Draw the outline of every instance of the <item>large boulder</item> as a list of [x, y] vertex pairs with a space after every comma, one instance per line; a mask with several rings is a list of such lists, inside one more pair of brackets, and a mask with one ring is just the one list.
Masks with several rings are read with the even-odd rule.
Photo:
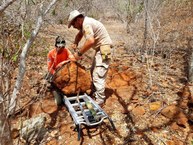
[[53, 81], [56, 86], [66, 95], [73, 95], [79, 93], [77, 92], [84, 93], [91, 89], [91, 78], [90, 71], [86, 70], [85, 67], [81, 66], [79, 63], [75, 62], [68, 62], [59, 69], [55, 75]]

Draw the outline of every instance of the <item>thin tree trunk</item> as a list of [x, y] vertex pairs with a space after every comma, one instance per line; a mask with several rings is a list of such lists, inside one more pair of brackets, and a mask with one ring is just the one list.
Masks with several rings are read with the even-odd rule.
[[188, 56], [189, 54], [188, 59], [188, 81], [189, 83], [193, 83], [193, 40], [189, 39], [188, 42]]
[[37, 19], [37, 22], [35, 28], [31, 33], [31, 36], [27, 41], [25, 45], [22, 50], [22, 52], [20, 56], [20, 59], [19, 70], [17, 78], [14, 89], [12, 95], [8, 110], [9, 110], [8, 115], [12, 114], [14, 112], [17, 102], [17, 96], [19, 93], [19, 91], [21, 88], [22, 83], [25, 72], [26, 67], [25, 62], [26, 62], [26, 58], [28, 51], [35, 39], [38, 34], [39, 31], [43, 23], [43, 19], [44, 17], [55, 3], [57, 2], [57, 0], [53, 0], [44, 12], [43, 13], [42, 10], [43, 5], [40, 6], [40, 10], [42, 13], [40, 15]]
[[0, 14], [10, 5], [17, 0], [8, 0], [0, 6]]
[[143, 48], [143, 52], [146, 52], [146, 48], [147, 34], [147, 28], [148, 18], [147, 14], [148, 6], [148, 0], [145, 0], [144, 6], [145, 8], [145, 16], [144, 29], [144, 35]]
[[[4, 110], [4, 106], [2, 101], [0, 101], [0, 145], [11, 145], [13, 144], [12, 141], [10, 133], [10, 127], [9, 122], [4, 113], [3, 114]], [[3, 98], [3, 95], [1, 91], [0, 94], [0, 98]]]

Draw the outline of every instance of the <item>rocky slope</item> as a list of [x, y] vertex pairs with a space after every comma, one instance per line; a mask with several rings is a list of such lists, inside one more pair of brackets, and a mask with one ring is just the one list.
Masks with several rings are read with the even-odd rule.
[[[68, 48], [74, 36], [77, 31], [72, 29], [67, 29], [66, 25], [59, 25], [49, 26], [38, 36], [45, 44], [30, 51], [32, 57], [28, 58], [28, 66], [22, 89], [17, 113], [12, 120], [12, 124], [13, 136], [15, 144], [25, 144], [25, 140], [20, 137], [23, 135], [14, 132], [13, 128], [18, 128], [24, 120], [41, 115], [46, 118], [43, 128], [44, 131], [32, 140], [29, 139], [31, 144], [60, 145], [91, 144], [89, 145], [111, 144], [120, 145], [124, 144], [139, 145], [191, 145], [193, 141], [193, 119], [192, 115], [193, 105], [193, 88], [192, 84], [187, 84], [186, 81], [187, 49], [191, 47], [189, 40], [191, 41], [192, 33], [188, 33], [193, 30], [193, 23], [192, 15], [182, 15], [184, 19], [174, 19], [168, 24], [164, 24], [160, 32], [164, 32], [160, 37], [159, 48], [155, 54], [145, 54], [145, 61], [141, 61], [141, 55], [138, 50], [141, 44], [142, 36], [138, 34], [133, 24], [131, 27], [133, 32], [127, 34], [125, 31], [125, 24], [117, 22], [106, 22], [105, 24], [113, 40], [115, 45], [113, 53], [113, 58], [108, 75], [106, 90], [106, 94], [107, 98], [104, 106], [102, 107], [105, 111], [112, 119], [116, 127], [116, 131], [111, 130], [111, 126], [107, 120], [95, 127], [91, 128], [84, 126], [82, 130], [83, 136], [79, 142], [77, 139], [77, 133], [75, 129], [74, 123], [68, 111], [65, 106], [57, 107], [55, 103], [52, 95], [47, 88], [44, 76], [47, 72], [46, 63], [46, 54], [53, 46], [55, 37], [59, 34], [66, 37]], [[80, 63], [89, 69], [91, 60], [86, 55]], [[89, 56], [93, 55], [91, 50], [86, 54]], [[183, 13], [187, 13], [185, 8]], [[176, 31], [171, 31], [174, 27]], [[166, 35], [168, 30], [170, 35]], [[173, 43], [174, 35], [176, 39]], [[171, 46], [170, 44], [176, 44]], [[136, 43], [136, 45], [131, 44]]]

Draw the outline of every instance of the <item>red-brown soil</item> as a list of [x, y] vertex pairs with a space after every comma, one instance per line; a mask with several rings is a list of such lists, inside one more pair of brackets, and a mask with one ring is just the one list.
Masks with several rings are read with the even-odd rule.
[[[46, 42], [46, 46], [40, 46], [35, 50], [31, 50], [31, 54], [36, 54], [32, 57], [29, 57], [25, 76], [19, 102], [19, 106], [24, 108], [17, 113], [14, 120], [12, 121], [13, 127], [17, 127], [19, 120], [25, 120], [36, 116], [41, 113], [47, 113], [47, 119], [46, 126], [48, 130], [41, 144], [52, 145], [75, 145], [79, 144], [88, 145], [108, 145], [112, 144], [117, 145], [129, 144], [136, 145], [157, 145], [161, 144], [170, 145], [191, 145], [193, 140], [193, 135], [192, 131], [193, 125], [193, 120], [190, 116], [192, 107], [192, 94], [193, 86], [190, 84], [186, 84], [186, 71], [185, 67], [187, 53], [185, 49], [180, 49], [181, 42], [179, 42], [179, 49], [173, 49], [169, 51], [145, 56], [146, 61], [142, 62], [140, 53], [133, 48], [130, 48], [128, 44], [133, 36], [126, 33], [124, 24], [117, 22], [107, 22], [105, 24], [114, 42], [115, 46], [113, 53], [114, 55], [108, 74], [106, 89], [106, 101], [104, 106], [102, 107], [105, 111], [112, 119], [116, 127], [116, 131], [112, 131], [108, 120], [94, 128], [83, 127], [83, 136], [79, 142], [77, 139], [77, 133], [74, 129], [74, 124], [70, 115], [65, 106], [59, 107], [55, 105], [53, 96], [46, 87], [44, 77], [47, 71], [46, 62], [46, 52], [54, 47], [55, 36], [59, 35], [65, 35], [67, 42], [67, 46], [69, 47], [77, 31], [72, 29], [67, 29], [66, 25], [59, 25], [49, 26], [39, 35], [39, 39]], [[174, 28], [178, 24], [179, 28], [193, 27], [193, 18], [188, 17], [177, 23], [173, 20], [167, 28], [165, 24], [163, 30], [166, 34], [166, 29]], [[91, 60], [85, 56], [81, 62], [85, 67], [89, 68], [91, 64]], [[24, 144], [18, 136], [14, 141], [15, 143]], [[190, 31], [179, 30], [191, 36]], [[87, 55], [92, 56], [92, 50]], [[188, 44], [188, 40], [182, 43]], [[38, 49], [39, 53], [35, 53]]]

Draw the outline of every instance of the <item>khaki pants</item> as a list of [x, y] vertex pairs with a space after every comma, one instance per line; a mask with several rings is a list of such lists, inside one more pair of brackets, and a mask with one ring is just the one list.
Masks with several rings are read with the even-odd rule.
[[96, 99], [100, 100], [104, 100], [106, 98], [105, 95], [105, 86], [107, 74], [109, 66], [110, 59], [106, 60], [102, 60], [101, 52], [99, 51], [98, 50], [95, 54], [95, 56], [92, 64], [91, 71], [93, 86], [95, 90], [94, 95], [96, 98]]

